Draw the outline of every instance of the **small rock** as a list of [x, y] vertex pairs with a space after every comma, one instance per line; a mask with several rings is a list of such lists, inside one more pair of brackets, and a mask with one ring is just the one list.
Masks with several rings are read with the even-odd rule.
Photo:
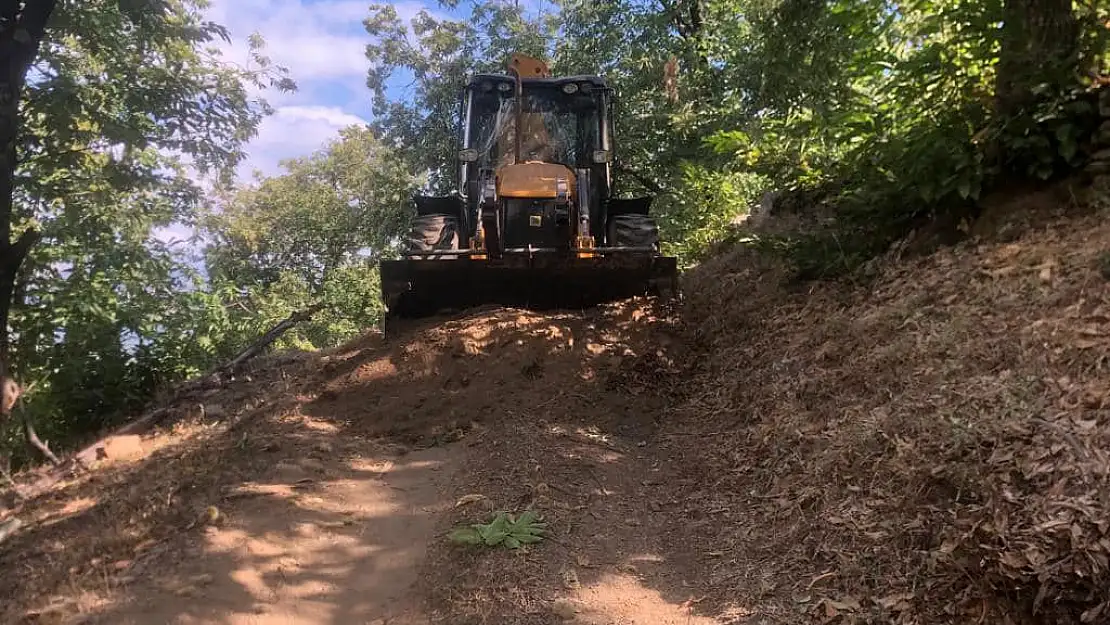
[[305, 469], [301, 466], [284, 461], [276, 463], [275, 467], [276, 471], [281, 477], [281, 479], [288, 481], [296, 481], [305, 477]]
[[1053, 279], [1053, 265], [1047, 264], [1042, 267], [1039, 273], [1039, 278], [1041, 282], [1046, 283], [1052, 283]]
[[568, 589], [577, 589], [581, 587], [580, 581], [576, 571], [572, 569], [565, 570], [562, 575], [564, 584]]
[[323, 471], [325, 467], [321, 461], [311, 458], [302, 458], [298, 464], [304, 469], [312, 471]]
[[214, 579], [212, 575], [207, 573], [195, 575], [190, 578], [191, 582], [196, 585], [201, 586], [207, 585], [212, 583]]
[[568, 600], [564, 599], [556, 599], [552, 605], [552, 611], [555, 615], [564, 620], [572, 620], [576, 617], [578, 610], [574, 604]]
[[325, 454], [329, 454], [333, 453], [334, 449], [332, 445], [326, 442], [319, 442], [313, 446], [313, 450], [319, 453]]
[[223, 418], [227, 413], [226, 408], [219, 404], [211, 403], [213, 404], [202, 404], [202, 411], [205, 417], [215, 419]]
[[182, 597], [195, 597], [199, 595], [199, 590], [194, 586], [190, 585], [186, 585], [177, 588], [173, 591], [175, 595]]
[[219, 509], [215, 506], [208, 506], [203, 513], [203, 520], [206, 525], [221, 525], [224, 520], [223, 515]]

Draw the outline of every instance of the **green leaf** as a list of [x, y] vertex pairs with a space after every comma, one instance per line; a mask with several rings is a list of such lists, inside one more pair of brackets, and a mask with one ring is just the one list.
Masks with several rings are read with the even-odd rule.
[[962, 199], [966, 199], [970, 196], [971, 192], [971, 183], [969, 179], [964, 178], [959, 181], [957, 189], [959, 194]]
[[476, 529], [468, 527], [454, 530], [449, 533], [449, 539], [454, 542], [465, 544], [476, 545], [484, 543], [483, 536]]

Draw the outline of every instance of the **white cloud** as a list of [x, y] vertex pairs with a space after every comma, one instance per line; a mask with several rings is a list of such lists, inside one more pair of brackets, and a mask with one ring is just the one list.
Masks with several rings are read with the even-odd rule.
[[197, 233], [192, 228], [180, 223], [174, 223], [168, 226], [154, 229], [152, 237], [164, 243], [169, 244], [186, 243]]
[[[365, 84], [369, 63], [365, 55], [365, 47], [370, 40], [362, 21], [368, 16], [370, 3], [365, 0], [212, 0], [206, 17], [228, 29], [232, 43], [218, 42], [225, 61], [244, 65], [249, 61], [247, 40], [252, 33], [259, 33], [267, 43], [263, 53], [276, 64], [285, 67], [300, 89], [287, 95], [274, 90], [258, 93], [275, 107], [274, 114], [264, 119], [255, 138], [245, 147], [248, 157], [237, 171], [240, 182], [250, 183], [256, 170], [265, 175], [281, 174], [280, 162], [289, 158], [309, 155], [337, 136], [340, 129], [368, 122], [370, 94]], [[164, 242], [189, 239], [198, 233], [183, 224], [174, 224], [154, 232], [154, 237]], [[425, 8], [436, 17], [444, 16], [419, 0], [407, 0], [392, 5], [405, 23]]]
[[239, 170], [240, 180], [249, 180], [256, 169], [265, 175], [281, 174], [280, 162], [285, 159], [310, 154], [338, 135], [339, 130], [348, 126], [366, 124], [366, 120], [336, 107], [320, 105], [291, 105], [277, 108], [275, 114], [263, 120], [257, 136], [248, 147], [248, 160]]
[[364, 53], [366, 37], [362, 24], [368, 5], [361, 1], [343, 0], [326, 0], [309, 4], [301, 0], [215, 0], [207, 13], [212, 20], [228, 28], [234, 41], [232, 46], [224, 46], [226, 57], [241, 62], [247, 59], [246, 37], [257, 31], [266, 41], [266, 53], [273, 61], [290, 69], [293, 79], [300, 81], [363, 77], [367, 67]]
[[[369, 39], [362, 22], [369, 14], [369, 3], [364, 0], [214, 0], [208, 11], [209, 18], [229, 29], [233, 41], [232, 45], [221, 44], [226, 60], [244, 64], [248, 59], [247, 38], [257, 31], [267, 43], [263, 53], [276, 64], [288, 69], [292, 78], [303, 87], [302, 93], [292, 97], [300, 102], [306, 93], [322, 83], [334, 83], [357, 92], [365, 91], [365, 80], [369, 64], [364, 52]], [[405, 23], [423, 9], [439, 16], [437, 12], [417, 0], [391, 4]], [[288, 96], [273, 94], [275, 102], [284, 103]]]
[[[252, 33], [259, 33], [267, 43], [264, 52], [275, 64], [288, 68], [290, 77], [298, 84], [297, 92], [285, 94], [273, 89], [258, 93], [275, 107], [276, 113], [264, 120], [255, 139], [247, 146], [248, 160], [238, 171], [241, 180], [250, 180], [255, 169], [265, 174], [280, 173], [280, 160], [310, 154], [345, 126], [361, 123], [369, 116], [371, 95], [365, 85], [369, 64], [364, 50], [370, 39], [362, 23], [369, 14], [369, 3], [364, 0], [212, 0], [206, 16], [229, 29], [232, 44], [219, 43], [224, 60], [245, 65], [249, 59], [247, 41]], [[405, 23], [423, 9], [439, 17], [443, 16], [420, 0], [406, 0], [392, 5]]]

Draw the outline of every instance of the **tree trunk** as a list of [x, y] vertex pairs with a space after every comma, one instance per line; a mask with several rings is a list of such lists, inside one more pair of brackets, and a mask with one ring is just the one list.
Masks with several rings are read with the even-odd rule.
[[[7, 375], [10, 358], [10, 337], [8, 327], [14, 289], [19, 270], [29, 251], [40, 236], [34, 229], [26, 229], [13, 243], [12, 238], [15, 174], [18, 164], [18, 144], [20, 132], [20, 105], [27, 72], [37, 56], [47, 22], [55, 7], [57, 0], [0, 0], [0, 374]], [[29, 418], [24, 414], [22, 421], [27, 442], [55, 464], [59, 461], [38, 437]]]
[[1004, 0], [1000, 55], [997, 70], [995, 101], [996, 113], [1007, 116], [1017, 114], [1038, 99], [1037, 89], [1043, 85], [1048, 87], [1047, 94], [1053, 94], [1078, 83], [1079, 26], [1072, 7], [1072, 0]]
[[27, 72], [37, 56], [47, 22], [55, 7], [57, 0], [1, 0], [0, 5], [0, 358], [7, 362], [9, 357], [9, 338], [8, 324], [16, 276], [31, 247], [38, 240], [38, 233], [33, 230], [24, 231], [16, 241], [12, 242], [12, 230], [15, 174], [18, 163], [17, 147], [20, 133], [20, 105]]

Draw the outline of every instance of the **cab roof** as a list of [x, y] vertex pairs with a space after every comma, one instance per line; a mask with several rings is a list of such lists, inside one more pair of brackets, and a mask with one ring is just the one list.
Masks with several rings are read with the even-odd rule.
[[[578, 83], [587, 82], [596, 88], [603, 89], [609, 88], [606, 82], [602, 77], [591, 75], [581, 75], [577, 76], [569, 76], [534, 78], [530, 77], [521, 78], [523, 84], [560, 86], [567, 83]], [[514, 82], [513, 76], [502, 74], [476, 74], [470, 79], [468, 86], [473, 87], [483, 82], [488, 81], [496, 83], [501, 82]]]

